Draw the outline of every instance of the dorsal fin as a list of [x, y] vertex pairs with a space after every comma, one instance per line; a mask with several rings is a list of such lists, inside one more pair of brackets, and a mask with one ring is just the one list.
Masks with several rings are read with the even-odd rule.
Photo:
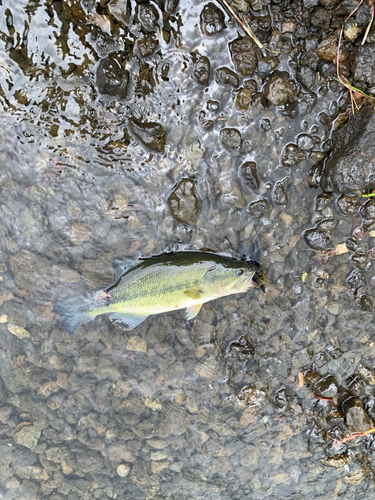
[[114, 263], [114, 281], [116, 281], [127, 271], [131, 268], [142, 262], [142, 261], [138, 259], [124, 258], [126, 259], [119, 260]]

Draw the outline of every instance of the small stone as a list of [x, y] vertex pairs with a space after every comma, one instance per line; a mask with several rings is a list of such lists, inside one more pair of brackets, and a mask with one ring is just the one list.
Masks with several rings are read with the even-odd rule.
[[49, 381], [45, 383], [38, 389], [37, 394], [42, 397], [47, 398], [52, 394], [59, 391], [60, 387], [55, 383], [57, 382]]
[[300, 149], [297, 145], [291, 143], [286, 145], [283, 149], [281, 156], [281, 160], [283, 165], [286, 166], [293, 166], [304, 160], [306, 157], [306, 153]]
[[82, 244], [86, 241], [90, 240], [91, 236], [94, 231], [93, 227], [91, 225], [84, 223], [83, 223], [78, 222], [73, 224], [71, 232], [71, 240], [73, 244], [78, 245]]
[[239, 12], [246, 13], [250, 10], [250, 6], [248, 0], [233, 0], [231, 4], [231, 7], [237, 11]]
[[27, 250], [20, 250], [17, 254], [10, 257], [10, 263], [14, 278], [20, 288], [28, 291], [43, 290], [49, 281], [50, 269], [50, 264], [47, 259], [43, 258], [38, 255]]
[[210, 63], [209, 59], [205, 56], [201, 56], [200, 54], [194, 53], [192, 55], [194, 67], [193, 68], [193, 76], [196, 81], [202, 85], [206, 86], [209, 84], [210, 72]]
[[217, 373], [218, 365], [215, 359], [211, 357], [204, 359], [197, 364], [194, 369], [202, 378], [207, 378], [205, 379], [213, 380], [215, 377]]
[[41, 434], [41, 431], [36, 429], [33, 425], [29, 425], [23, 427], [14, 434], [14, 439], [16, 443], [26, 447], [32, 450], [34, 450], [37, 444], [38, 444], [38, 440]]
[[138, 40], [137, 45], [139, 51], [142, 57], [148, 57], [152, 55], [155, 51], [157, 48], [159, 44], [158, 40], [153, 36], [155, 35], [150, 35]]
[[157, 9], [153, 4], [143, 3], [138, 8], [138, 18], [141, 24], [143, 29], [147, 32], [153, 31], [157, 28], [158, 24], [159, 14]]
[[233, 128], [225, 128], [220, 131], [220, 136], [221, 142], [224, 147], [229, 150], [236, 149], [240, 148], [242, 145], [242, 138], [240, 133], [237, 129]]
[[317, 49], [317, 53], [320, 59], [325, 61], [329, 61], [336, 62], [338, 46], [337, 38], [333, 35], [330, 35], [322, 40], [319, 45]]
[[255, 218], [255, 219], [259, 219], [264, 217], [268, 218], [270, 216], [271, 210], [272, 208], [270, 202], [265, 198], [264, 198], [251, 202], [248, 206], [248, 210], [251, 216]]
[[308, 134], [300, 134], [297, 138], [297, 146], [301, 149], [306, 151], [310, 151], [313, 149], [314, 145], [314, 141], [312, 137]]
[[165, 142], [165, 134], [163, 126], [161, 124], [154, 122], [143, 122], [134, 118], [129, 121], [131, 132], [146, 146], [155, 151], [160, 152], [164, 152]]
[[171, 195], [168, 199], [168, 204], [174, 217], [179, 221], [185, 224], [196, 224], [199, 212], [199, 203], [195, 191], [195, 181], [188, 179], [182, 179]]
[[230, 43], [230, 48], [232, 56], [233, 61], [237, 72], [244, 76], [253, 74], [258, 62], [258, 49], [256, 45], [253, 41], [249, 36], [245, 36], [244, 38], [238, 39]]
[[236, 88], [239, 86], [239, 78], [237, 74], [228, 68], [226, 67], [220, 67], [216, 69], [215, 74], [215, 79], [216, 83], [223, 85], [230, 85]]
[[322, 193], [316, 197], [315, 202], [315, 210], [317, 211], [321, 211], [325, 209], [334, 198], [334, 195], [331, 193]]
[[126, 349], [132, 351], [143, 352], [147, 352], [147, 341], [142, 338], [138, 336], [134, 335], [129, 338], [127, 342]]
[[347, 399], [346, 399], [342, 405], [343, 412], [345, 417], [345, 422], [350, 432], [364, 432], [374, 427], [373, 423], [363, 408], [361, 400], [357, 397], [352, 397]]
[[274, 187], [272, 196], [273, 202], [277, 205], [284, 205], [288, 203], [288, 197], [287, 190], [285, 186], [285, 183], [289, 180], [287, 176], [286, 178], [280, 181], [276, 182]]
[[224, 14], [214, 3], [210, 2], [205, 5], [201, 13], [200, 18], [200, 22], [202, 33], [207, 36], [212, 36], [216, 34], [221, 32], [225, 27], [224, 20]]
[[10, 292], [6, 290], [1, 292], [0, 293], [0, 306], [1, 306], [6, 302], [12, 300], [14, 297], [14, 295]]
[[96, 75], [96, 79], [99, 90], [100, 93], [121, 98], [125, 98], [127, 95], [127, 89], [129, 78], [129, 73], [125, 68], [126, 61], [121, 53], [113, 53], [101, 60]]
[[362, 270], [354, 269], [349, 275], [346, 280], [347, 286], [349, 289], [355, 292], [361, 287], [365, 286], [367, 282], [365, 275]]
[[169, 442], [167, 440], [156, 438], [152, 438], [154, 439], [147, 440], [147, 444], [152, 447], [156, 449], [163, 449], [169, 446]]
[[68, 475], [72, 473], [74, 469], [69, 466], [68, 466], [66, 461], [63, 457], [63, 459], [61, 459], [61, 464], [62, 470], [64, 475]]
[[251, 91], [245, 88], [241, 88], [238, 92], [237, 95], [236, 104], [237, 108], [241, 111], [245, 111], [247, 110], [249, 105], [252, 101], [252, 96]]
[[154, 473], [158, 473], [165, 469], [165, 468], [169, 467], [170, 463], [169, 461], [153, 461], [151, 464], [151, 471]]
[[326, 247], [331, 237], [330, 233], [316, 228], [312, 228], [305, 231], [304, 238], [306, 242], [312, 249], [321, 251], [326, 249]]
[[288, 82], [282, 75], [276, 74], [271, 77], [269, 81], [266, 85], [264, 89], [264, 93], [266, 97], [270, 102], [276, 106], [285, 105], [289, 101], [297, 101], [297, 97], [290, 82]]
[[359, 308], [363, 311], [371, 312], [374, 308], [374, 305], [373, 300], [370, 296], [366, 295], [360, 295], [362, 296], [358, 299], [357, 300], [357, 304]]
[[23, 339], [30, 338], [30, 334], [27, 330], [22, 327], [19, 326], [11, 323], [8, 323], [7, 327], [8, 327], [9, 332], [21, 339]]
[[366, 383], [370, 385], [374, 385], [375, 383], [375, 373], [373, 369], [365, 365], [359, 365], [358, 370], [357, 369], [358, 374]]
[[253, 190], [257, 190], [260, 183], [257, 170], [256, 163], [249, 161], [241, 165], [239, 169], [239, 175], [243, 184]]
[[153, 460], [157, 461], [166, 459], [168, 456], [168, 454], [164, 452], [158, 451], [156, 452], [152, 452], [150, 455], [151, 460]]
[[349, 41], [353, 41], [357, 38], [361, 31], [361, 29], [358, 25], [354, 17], [352, 17], [348, 19], [344, 25], [344, 35], [345, 39]]
[[122, 464], [117, 467], [117, 474], [121, 477], [126, 477], [129, 473], [131, 469], [130, 465], [128, 464]]
[[322, 397], [329, 398], [336, 396], [339, 387], [336, 379], [333, 375], [329, 375], [321, 378], [314, 384], [313, 389], [315, 394]]
[[337, 205], [339, 209], [343, 214], [347, 215], [352, 213], [358, 210], [360, 202], [359, 198], [357, 194], [343, 194], [338, 198], [337, 203]]

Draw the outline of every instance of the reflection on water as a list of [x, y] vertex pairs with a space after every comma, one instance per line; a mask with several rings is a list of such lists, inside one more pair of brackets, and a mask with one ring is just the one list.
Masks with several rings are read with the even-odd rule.
[[[312, 365], [322, 374], [334, 373], [339, 381], [374, 357], [372, 311], [361, 311], [344, 281], [352, 268], [346, 252], [328, 258], [304, 244], [303, 232], [329, 219], [329, 247], [337, 248], [360, 222], [359, 213], [343, 217], [332, 203], [314, 212], [315, 191], [308, 187], [307, 177], [312, 166], [325, 155], [332, 121], [347, 102], [336, 82], [320, 79], [308, 93], [293, 78], [298, 48], [289, 32], [282, 35], [275, 29], [268, 44], [278, 53], [281, 83], [291, 99], [283, 103], [266, 101], [259, 67], [252, 77], [215, 71], [222, 67], [235, 71], [228, 44], [237, 38], [237, 26], [225, 15], [225, 30], [210, 37], [201, 33], [201, 2], [130, 2], [4, 1], [1, 9], [0, 94], [0, 189], [0, 286], [0, 377], [0, 498], [206, 498], [330, 498], [367, 489], [371, 451], [357, 450], [350, 471], [358, 479], [345, 480], [346, 469], [330, 469], [322, 463], [326, 438], [319, 424], [319, 411], [308, 387], [298, 389], [297, 374]], [[71, 336], [63, 331], [61, 319], [53, 313], [54, 303], [68, 297], [103, 288], [112, 282], [115, 259], [145, 257], [172, 250], [203, 249], [251, 256], [257, 238], [269, 286], [268, 296], [301, 327], [301, 331], [258, 291], [205, 304], [195, 321], [187, 322], [182, 311], [149, 318], [135, 330], [126, 333], [103, 317], [82, 327]], [[115, 87], [108, 96], [99, 91], [107, 74]], [[262, 22], [263, 34], [271, 30], [269, 9]], [[336, 362], [321, 353], [339, 348]], [[371, 294], [372, 267], [367, 268], [367, 293]]]

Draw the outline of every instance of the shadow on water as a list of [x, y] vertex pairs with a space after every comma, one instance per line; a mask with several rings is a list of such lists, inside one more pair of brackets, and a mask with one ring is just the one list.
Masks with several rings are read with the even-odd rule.
[[[326, 430], [345, 421], [339, 409], [345, 394], [362, 402], [369, 418], [374, 418], [371, 367], [374, 353], [372, 308], [368, 306], [374, 280], [372, 263], [365, 259], [368, 298], [359, 307], [346, 278], [352, 268], [345, 240], [362, 221], [359, 208], [347, 216], [328, 198], [314, 201], [318, 193], [308, 186], [308, 174], [329, 152], [332, 123], [348, 106], [348, 96], [338, 83], [312, 71], [310, 83], [300, 78], [300, 60], [317, 51], [314, 37], [298, 38], [289, 25], [304, 8], [301, 3], [251, 2], [252, 28], [273, 53], [268, 59], [255, 52], [253, 69], [247, 69], [249, 48], [237, 47], [238, 27], [215, 3], [164, 1], [146, 2], [4, 1], [0, 8], [0, 307], [0, 498], [83, 498], [237, 499], [368, 498], [372, 495], [373, 434], [335, 449]], [[55, 304], [64, 298], [103, 288], [114, 281], [114, 261], [125, 257], [138, 258], [187, 249], [204, 249], [255, 259], [254, 241], [259, 242], [259, 256], [268, 280], [267, 297], [259, 291], [209, 302], [191, 323], [181, 311], [150, 317], [135, 330], [126, 332], [103, 316], [77, 330], [72, 336], [63, 331], [61, 319], [52, 311]], [[318, 251], [305, 243], [304, 231], [319, 227], [336, 254]], [[334, 375], [334, 396], [316, 398], [319, 380]], [[271, 94], [269, 80], [276, 77], [282, 86], [282, 97]], [[316, 374], [302, 385], [299, 376], [309, 371]], [[355, 394], [352, 384], [358, 373], [362, 373]], [[370, 246], [369, 236], [357, 245]], [[372, 426], [361, 412], [366, 429]], [[320, 24], [313, 29], [321, 36]]]

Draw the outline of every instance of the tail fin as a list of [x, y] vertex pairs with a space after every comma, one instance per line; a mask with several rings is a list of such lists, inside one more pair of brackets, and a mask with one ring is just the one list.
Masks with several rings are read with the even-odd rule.
[[95, 303], [93, 297], [75, 296], [64, 300], [55, 305], [54, 312], [58, 313], [64, 320], [64, 329], [71, 334], [79, 327], [95, 318], [91, 311], [94, 307]]

